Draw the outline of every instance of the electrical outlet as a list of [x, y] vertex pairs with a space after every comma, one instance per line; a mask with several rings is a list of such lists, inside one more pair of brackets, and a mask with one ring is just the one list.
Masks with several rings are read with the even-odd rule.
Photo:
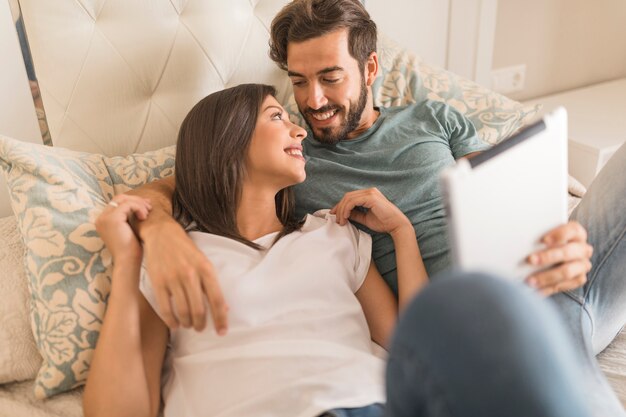
[[502, 68], [492, 71], [492, 89], [500, 93], [510, 93], [520, 91], [524, 89], [526, 69], [526, 64]]

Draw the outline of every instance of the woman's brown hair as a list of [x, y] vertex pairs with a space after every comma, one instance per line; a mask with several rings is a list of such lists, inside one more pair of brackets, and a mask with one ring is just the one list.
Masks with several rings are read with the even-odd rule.
[[[175, 165], [175, 190], [173, 196], [173, 214], [175, 219], [189, 231], [193, 230], [215, 234], [234, 239], [257, 249], [262, 248], [240, 235], [236, 222], [236, 211], [240, 201], [245, 170], [245, 160], [255, 127], [261, 105], [267, 96], [275, 96], [276, 92], [275, 87], [259, 84], [243, 84], [208, 95], [194, 106], [182, 123], [178, 137]], [[287, 188], [280, 191], [275, 197], [277, 215], [284, 228], [275, 240], [301, 227], [301, 223], [295, 219], [295, 204], [292, 190]]]

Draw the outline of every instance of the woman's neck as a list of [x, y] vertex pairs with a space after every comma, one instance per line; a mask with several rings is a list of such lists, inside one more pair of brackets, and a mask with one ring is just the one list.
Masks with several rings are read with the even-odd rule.
[[279, 219], [276, 214], [276, 208], [275, 199], [276, 191], [268, 189], [261, 189], [244, 184], [241, 198], [237, 212], [236, 219], [239, 232], [243, 237], [251, 241], [255, 240], [270, 233], [280, 231], [283, 227]]

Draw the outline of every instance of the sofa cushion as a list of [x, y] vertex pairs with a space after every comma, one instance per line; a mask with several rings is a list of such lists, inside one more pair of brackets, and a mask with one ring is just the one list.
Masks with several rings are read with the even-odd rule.
[[41, 364], [42, 359], [39, 353], [31, 330], [29, 318], [29, 295], [24, 263], [25, 248], [14, 216], [0, 219], [0, 384], [34, 378]]
[[110, 274], [111, 258], [95, 230], [94, 221], [104, 206], [113, 196], [149, 182], [173, 174], [174, 160], [174, 147], [123, 157], [108, 157], [27, 143], [0, 136], [0, 166], [5, 170], [12, 205], [26, 250], [26, 272], [31, 293], [30, 304], [30, 322], [43, 363], [36, 377], [35, 393], [38, 398], [44, 398], [70, 389], [84, 383], [101, 324], [110, 288]]

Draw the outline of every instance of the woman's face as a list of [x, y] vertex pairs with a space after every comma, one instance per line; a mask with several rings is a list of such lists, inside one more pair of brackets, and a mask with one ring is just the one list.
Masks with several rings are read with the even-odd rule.
[[302, 151], [302, 141], [306, 136], [306, 130], [290, 122], [287, 113], [272, 95], [266, 97], [262, 104], [248, 151], [246, 162], [247, 179], [259, 186], [271, 186], [276, 187], [277, 191], [288, 186], [303, 182], [306, 176], [305, 169], [305, 161]]

